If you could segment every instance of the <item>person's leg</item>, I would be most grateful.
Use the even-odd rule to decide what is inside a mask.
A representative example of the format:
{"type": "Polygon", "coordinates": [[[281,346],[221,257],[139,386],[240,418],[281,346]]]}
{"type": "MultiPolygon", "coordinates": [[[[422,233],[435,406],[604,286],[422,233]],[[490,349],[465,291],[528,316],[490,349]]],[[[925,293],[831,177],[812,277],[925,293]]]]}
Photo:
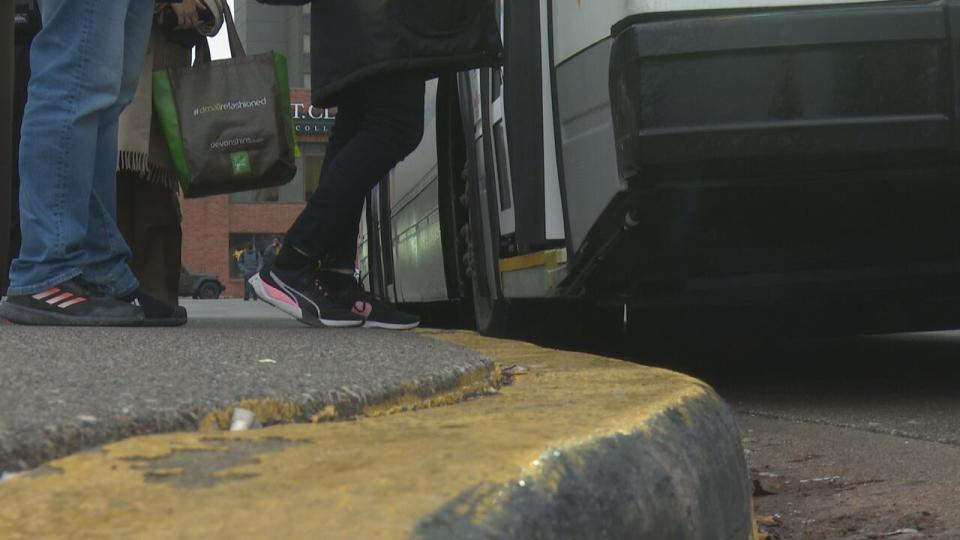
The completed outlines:
{"type": "Polygon", "coordinates": [[[123,301],[137,302],[144,310],[144,326],[179,326],[188,322],[185,308],[178,306],[178,293],[181,262],[181,232],[179,218],[179,203],[175,194],[162,185],[146,181],[137,174],[129,171],[119,171],[116,178],[117,208],[116,224],[125,241],[135,255],[132,261],[132,271],[141,285],[123,301]]]}
{"type": "Polygon", "coordinates": [[[355,254],[359,218],[366,195],[394,166],[416,148],[423,134],[424,118],[424,82],[418,74],[399,74],[372,80],[356,90],[364,96],[362,103],[363,111],[355,111],[346,106],[338,110],[337,124],[341,122],[341,114],[348,114],[347,120],[358,119],[359,123],[352,135],[327,165],[317,188],[306,207],[287,234],[284,246],[290,246],[315,260],[320,260],[335,254],[342,258],[346,245],[351,242],[355,254]]]}
{"type": "Polygon", "coordinates": [[[157,191],[158,212],[162,212],[166,217],[164,221],[151,230],[150,236],[152,240],[149,245],[151,251],[155,250],[162,254],[157,258],[161,259],[159,274],[163,275],[156,289],[157,298],[175,307],[179,302],[179,285],[182,263],[182,242],[181,209],[177,194],[157,185],[163,192],[157,191]]]}
{"type": "Polygon", "coordinates": [[[321,262],[323,268],[336,270],[352,274],[356,265],[358,242],[360,230],[360,222],[366,201],[365,197],[353,202],[352,211],[347,219],[355,225],[351,231],[334,240],[331,248],[323,257],[321,262]]]}
{"type": "MultiPolygon", "coordinates": [[[[357,247],[361,218],[365,201],[371,189],[387,175],[389,168],[378,177],[369,179],[362,187],[363,192],[351,192],[352,197],[343,202],[342,220],[323,257],[319,281],[336,305],[347,308],[364,317],[364,326],[397,330],[411,329],[419,325],[419,317],[398,310],[386,300],[367,293],[355,280],[354,272],[356,265],[357,247]]],[[[400,141],[405,136],[410,136],[405,143],[401,142],[396,147],[407,149],[396,159],[397,163],[416,148],[422,135],[423,125],[423,85],[407,80],[392,86],[399,89],[399,93],[386,94],[381,87],[371,88],[368,93],[367,117],[369,129],[387,131],[393,127],[395,122],[406,122],[408,129],[393,131],[400,141]],[[385,107],[393,107],[402,113],[395,116],[385,107]]]]}
{"type": "Polygon", "coordinates": [[[94,180],[101,114],[115,105],[120,91],[123,55],[124,27],[131,3],[151,3],[147,0],[120,0],[109,2],[94,0],[45,0],[39,4],[44,25],[31,46],[31,77],[21,133],[20,156],[21,187],[20,194],[23,243],[19,256],[11,265],[9,297],[0,304],[0,316],[15,323],[42,325],[101,325],[116,326],[140,324],[145,316],[139,308],[107,296],[80,277],[90,253],[86,240],[90,223],[91,201],[95,201],[94,180]]]}
{"type": "MultiPolygon", "coordinates": [[[[315,197],[320,185],[324,183],[324,179],[341,152],[361,129],[366,110],[364,91],[351,92],[338,106],[336,118],[326,150],[325,157],[318,182],[318,186],[313,195],[315,197]]],[[[290,271],[318,261],[323,257],[323,253],[312,253],[306,238],[298,241],[295,236],[312,236],[312,231],[321,226],[318,213],[305,209],[287,234],[275,263],[279,267],[290,271]],[[290,238],[290,231],[294,231],[294,238],[290,238]]]]}
{"type": "MultiPolygon", "coordinates": [[[[423,133],[424,82],[419,75],[401,74],[373,80],[355,89],[353,101],[340,104],[335,129],[337,142],[333,156],[329,156],[317,188],[304,210],[287,233],[275,269],[267,269],[250,280],[260,298],[306,323],[321,326],[355,326],[369,323],[372,310],[377,310],[373,303],[361,302],[360,308],[345,295],[331,296],[328,290],[316,286],[316,265],[352,235],[354,254],[359,215],[366,194],[385,174],[418,145],[423,133]]],[[[397,328],[410,328],[419,322],[405,319],[397,328]]],[[[387,304],[376,304],[381,312],[386,312],[387,304]]]]}
{"type": "Polygon", "coordinates": [[[412,74],[401,74],[373,81],[358,91],[363,97],[359,128],[328,165],[308,206],[288,234],[285,246],[291,244],[306,258],[320,259],[322,266],[318,281],[334,305],[362,317],[366,326],[394,329],[410,329],[420,324],[416,316],[401,312],[384,300],[366,293],[353,279],[360,222],[365,198],[374,185],[381,181],[394,166],[416,148],[422,137],[424,126],[424,83],[420,77],[412,74]]]}
{"type": "Polygon", "coordinates": [[[16,52],[14,63],[15,73],[13,133],[13,146],[11,199],[10,228],[8,258],[0,269],[5,280],[9,274],[10,264],[18,255],[21,243],[21,236],[19,202],[19,188],[20,184],[19,163],[20,130],[23,118],[23,114],[27,99],[27,87],[30,76],[30,45],[33,39],[33,34],[25,33],[27,35],[18,35],[15,46],[16,52]]]}
{"type": "Polygon", "coordinates": [[[136,207],[139,193],[139,181],[138,174],[130,171],[118,171],[116,175],[118,207],[116,223],[131,250],[138,251],[137,219],[136,207]]]}
{"type": "MultiPolygon", "coordinates": [[[[341,239],[334,239],[333,246],[320,256],[321,265],[326,268],[348,269],[354,265],[357,246],[345,237],[341,239]]],[[[327,152],[327,157],[321,171],[321,179],[328,167],[338,153],[361,128],[361,123],[366,115],[366,95],[362,95],[359,101],[355,103],[351,109],[353,113],[351,120],[347,125],[349,136],[335,141],[333,135],[327,152]]],[[[356,238],[359,234],[359,224],[362,214],[364,202],[354,210],[358,228],[356,238]]]]}
{"type": "MultiPolygon", "coordinates": [[[[302,249],[294,247],[286,238],[272,264],[265,264],[260,273],[246,280],[245,286],[250,286],[261,300],[311,326],[333,326],[346,327],[363,325],[363,318],[347,310],[335,306],[322,290],[317,287],[315,273],[318,258],[307,255],[302,249]]],[[[363,96],[353,92],[349,98],[338,106],[337,118],[327,147],[325,159],[320,175],[322,179],[340,152],[359,130],[364,111],[363,96]]]]}
{"type": "Polygon", "coordinates": [[[31,76],[20,141],[20,220],[24,238],[19,256],[11,265],[9,297],[0,306],[0,316],[19,324],[58,325],[130,325],[143,323],[143,312],[137,307],[109,297],[81,278],[90,250],[86,243],[90,222],[91,205],[98,200],[93,188],[102,112],[116,105],[121,85],[125,23],[132,4],[153,4],[147,0],[120,0],[113,2],[90,0],[46,0],[40,3],[44,27],[34,40],[30,52],[31,76]]]}
{"type": "Polygon", "coordinates": [[[179,204],[176,195],[160,184],[147,181],[130,172],[119,172],[117,181],[118,213],[117,224],[134,255],[132,262],[132,269],[144,293],[164,303],[172,305],[177,305],[181,259],[181,230],[179,220],[179,204]]]}
{"type": "Polygon", "coordinates": [[[12,177],[11,162],[12,147],[11,138],[13,130],[8,127],[13,125],[14,55],[14,2],[7,2],[0,10],[0,274],[0,297],[6,289],[8,260],[12,252],[11,245],[12,232],[10,226],[13,209],[11,202],[12,187],[11,182],[12,177]]]}
{"type": "Polygon", "coordinates": [[[92,194],[90,199],[89,224],[85,243],[88,255],[83,268],[83,278],[99,285],[107,294],[117,297],[128,295],[138,288],[139,284],[130,266],[132,254],[116,224],[117,210],[116,176],[117,164],[119,115],[135,95],[147,49],[155,4],[147,0],[130,0],[130,6],[123,24],[124,28],[123,48],[119,92],[113,105],[100,113],[96,153],[95,157],[92,194]]]}
{"type": "MultiPolygon", "coordinates": [[[[107,2],[92,0],[46,0],[40,4],[44,26],[35,39],[31,51],[32,74],[22,129],[20,170],[21,174],[20,200],[23,241],[20,254],[12,265],[10,294],[20,295],[37,293],[80,275],[90,255],[87,244],[91,207],[102,204],[94,193],[94,174],[97,158],[110,150],[98,149],[103,112],[115,108],[120,92],[128,7],[139,4],[139,11],[152,10],[152,3],[145,0],[118,0],[107,2]]],[[[108,179],[115,181],[112,170],[108,179]]]]}

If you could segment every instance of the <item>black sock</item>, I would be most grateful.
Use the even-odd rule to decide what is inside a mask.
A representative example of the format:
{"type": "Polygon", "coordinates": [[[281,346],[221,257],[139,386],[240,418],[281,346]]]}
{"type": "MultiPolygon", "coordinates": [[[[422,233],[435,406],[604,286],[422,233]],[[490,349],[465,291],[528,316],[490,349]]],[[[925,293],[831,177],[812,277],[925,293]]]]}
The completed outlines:
{"type": "Polygon", "coordinates": [[[277,256],[275,262],[276,267],[282,270],[297,270],[305,267],[311,264],[312,258],[289,245],[284,245],[277,256]]]}
{"type": "Polygon", "coordinates": [[[333,292],[337,292],[356,288],[357,284],[353,275],[329,270],[322,270],[318,276],[323,287],[333,292]]]}

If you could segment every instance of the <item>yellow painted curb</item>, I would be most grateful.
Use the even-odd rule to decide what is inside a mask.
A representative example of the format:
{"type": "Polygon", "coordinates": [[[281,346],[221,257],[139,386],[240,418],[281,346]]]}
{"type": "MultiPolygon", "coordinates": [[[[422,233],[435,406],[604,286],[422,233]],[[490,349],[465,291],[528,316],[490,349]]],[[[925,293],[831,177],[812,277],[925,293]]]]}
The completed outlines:
{"type": "Polygon", "coordinates": [[[353,406],[348,407],[331,404],[312,414],[301,404],[293,401],[274,399],[258,399],[242,400],[233,406],[216,410],[205,415],[198,423],[198,431],[209,432],[228,430],[234,408],[242,408],[253,412],[257,421],[264,425],[288,424],[296,422],[307,422],[318,423],[352,419],[358,416],[375,417],[453,404],[474,397],[495,392],[500,388],[502,377],[498,364],[491,369],[485,367],[467,371],[458,377],[446,391],[433,388],[424,388],[415,384],[409,384],[385,398],[380,397],[359,407],[353,406]]]}
{"type": "MultiPolygon", "coordinates": [[[[383,414],[409,407],[386,407],[356,421],[282,426],[241,433],[186,433],[134,438],[52,462],[32,474],[0,483],[0,539],[67,538],[374,538],[445,537],[440,531],[470,525],[479,537],[497,537],[496,527],[514,518],[504,515],[503,501],[517,501],[516,512],[546,512],[536,504],[566,489],[569,476],[590,483],[594,457],[629,447],[646,436],[655,443],[667,418],[674,431],[698,424],[701,407],[719,402],[712,390],[699,381],[682,375],[585,354],[559,352],[522,343],[485,338],[466,332],[423,332],[434,338],[462,345],[486,354],[515,377],[514,384],[503,388],[499,394],[462,403],[401,414],[383,414]]],[[[749,495],[742,515],[720,516],[744,531],[740,538],[754,537],[749,513],[749,495]]],[[[680,479],[680,485],[695,491],[708,485],[702,478],[680,479]]]]}

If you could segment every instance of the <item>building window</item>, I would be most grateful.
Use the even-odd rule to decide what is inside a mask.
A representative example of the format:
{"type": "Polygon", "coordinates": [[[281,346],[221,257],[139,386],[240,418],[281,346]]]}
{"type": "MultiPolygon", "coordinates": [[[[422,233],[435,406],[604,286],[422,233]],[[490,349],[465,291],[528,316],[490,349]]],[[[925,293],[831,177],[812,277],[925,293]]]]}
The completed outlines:
{"type": "Polygon", "coordinates": [[[282,243],[284,236],[282,233],[231,233],[229,237],[230,279],[243,279],[244,276],[239,267],[239,262],[242,254],[246,246],[253,245],[255,250],[263,256],[264,251],[271,243],[274,238],[278,238],[282,243]]]}

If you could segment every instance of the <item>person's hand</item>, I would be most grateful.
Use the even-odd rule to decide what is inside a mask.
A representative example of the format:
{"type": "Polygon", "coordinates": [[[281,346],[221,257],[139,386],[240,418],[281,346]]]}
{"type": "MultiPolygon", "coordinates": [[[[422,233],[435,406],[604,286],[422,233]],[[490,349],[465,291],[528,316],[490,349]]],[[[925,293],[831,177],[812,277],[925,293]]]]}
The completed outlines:
{"type": "Polygon", "coordinates": [[[183,0],[178,3],[171,3],[170,5],[178,19],[178,28],[183,29],[195,29],[199,24],[199,17],[198,10],[202,8],[199,0],[183,0]]]}

